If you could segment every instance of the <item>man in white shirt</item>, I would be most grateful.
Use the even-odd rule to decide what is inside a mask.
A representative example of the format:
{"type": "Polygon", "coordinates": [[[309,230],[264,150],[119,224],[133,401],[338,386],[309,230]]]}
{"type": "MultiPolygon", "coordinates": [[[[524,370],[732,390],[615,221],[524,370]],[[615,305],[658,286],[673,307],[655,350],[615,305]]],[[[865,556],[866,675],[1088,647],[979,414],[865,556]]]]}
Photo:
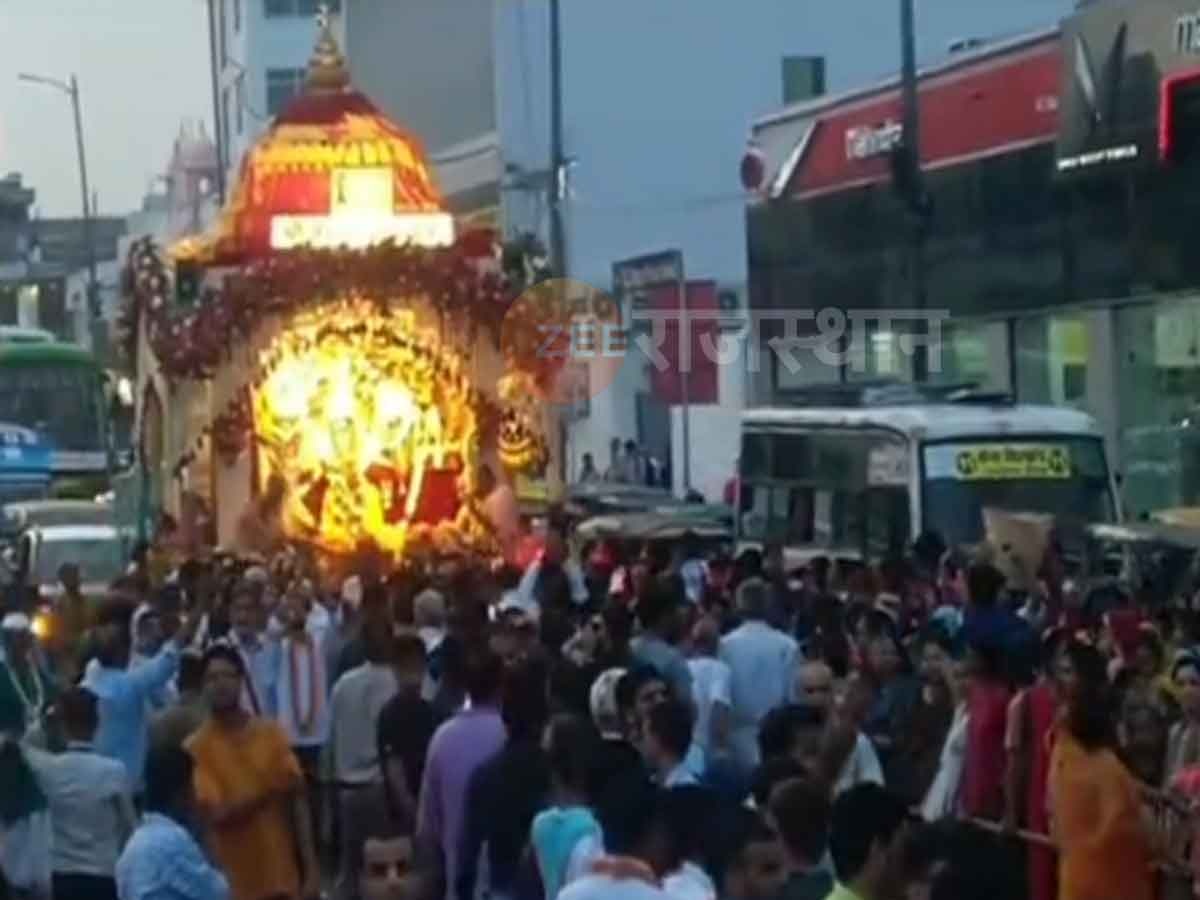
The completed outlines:
{"type": "Polygon", "coordinates": [[[744,623],[720,641],[719,656],[731,669],[732,741],[736,761],[748,771],[759,763],[757,741],[759,725],[769,711],[788,702],[792,692],[792,680],[798,653],[797,641],[767,623],[766,619],[771,587],[762,579],[754,578],[743,583],[737,590],[736,605],[744,623]]]}
{"type": "Polygon", "coordinates": [[[21,748],[47,799],[52,826],[52,857],[53,891],[55,900],[116,900],[115,866],[122,846],[135,827],[135,815],[130,786],[123,763],[97,754],[91,744],[98,722],[97,697],[85,688],[74,687],[61,694],[56,704],[68,744],[65,752],[54,756],[26,745],[21,748]]]}
{"type": "Polygon", "coordinates": [[[281,624],[285,630],[280,643],[279,658],[280,664],[276,679],[276,719],[284,731],[305,775],[310,810],[315,834],[321,834],[323,802],[319,781],[320,757],[328,739],[330,730],[329,684],[326,669],[325,629],[314,632],[311,626],[311,595],[302,583],[293,587],[280,604],[281,624]]]}
{"type": "Polygon", "coordinates": [[[365,663],[341,675],[334,686],[330,703],[331,729],[329,743],[338,792],[341,832],[341,863],[336,894],[342,900],[353,898],[357,890],[358,875],[353,857],[364,840],[364,830],[387,813],[377,741],[377,724],[381,710],[398,690],[399,682],[391,662],[392,627],[386,620],[369,618],[363,621],[362,635],[365,663]]]}
{"type": "Polygon", "coordinates": [[[699,604],[703,598],[708,576],[708,566],[704,559],[698,536],[693,532],[689,531],[684,535],[682,543],[682,562],[679,569],[680,576],[683,580],[688,601],[693,604],[699,604]]]}

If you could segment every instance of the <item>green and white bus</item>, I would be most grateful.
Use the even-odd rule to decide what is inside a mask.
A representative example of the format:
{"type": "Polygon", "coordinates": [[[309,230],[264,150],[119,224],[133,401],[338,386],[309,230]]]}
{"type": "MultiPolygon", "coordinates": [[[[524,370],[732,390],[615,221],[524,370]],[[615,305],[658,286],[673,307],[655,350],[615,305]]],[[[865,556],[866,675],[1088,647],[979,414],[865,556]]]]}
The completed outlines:
{"type": "Polygon", "coordinates": [[[54,493],[90,498],[108,490],[114,462],[114,443],[107,375],[91,353],[77,345],[58,341],[48,331],[0,327],[0,421],[32,429],[50,448],[54,493]]]}

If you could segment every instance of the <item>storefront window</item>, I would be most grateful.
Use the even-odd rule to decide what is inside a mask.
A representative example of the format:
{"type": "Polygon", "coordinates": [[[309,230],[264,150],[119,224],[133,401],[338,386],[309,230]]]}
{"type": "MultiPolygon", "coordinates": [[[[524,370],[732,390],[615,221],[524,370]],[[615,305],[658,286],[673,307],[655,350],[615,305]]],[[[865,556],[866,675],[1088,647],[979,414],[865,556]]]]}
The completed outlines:
{"type": "Polygon", "coordinates": [[[1086,319],[1083,315],[1033,317],[1017,321],[1015,340],[1017,357],[1018,398],[1022,402],[1087,408],[1087,370],[1090,351],[1090,337],[1086,319]]]}
{"type": "Polygon", "coordinates": [[[837,384],[840,380],[840,367],[818,357],[816,349],[810,346],[795,345],[789,348],[781,348],[777,351],[767,348],[775,374],[775,388],[779,391],[793,391],[815,385],[837,384]]]}
{"type": "Polygon", "coordinates": [[[913,380],[913,346],[907,337],[907,332],[891,322],[885,329],[880,323],[866,321],[851,330],[847,354],[847,380],[852,381],[870,381],[882,379],[894,379],[908,381],[913,380]]]}
{"type": "Polygon", "coordinates": [[[956,323],[942,328],[941,360],[930,359],[930,380],[945,384],[974,384],[982,389],[996,391],[1010,391],[1009,369],[1008,327],[1004,321],[990,322],[956,323]]]}
{"type": "Polygon", "coordinates": [[[1200,504],[1200,299],[1170,304],[1149,304],[1119,308],[1116,312],[1120,403],[1120,455],[1124,500],[1131,516],[1162,509],[1200,504]]]}

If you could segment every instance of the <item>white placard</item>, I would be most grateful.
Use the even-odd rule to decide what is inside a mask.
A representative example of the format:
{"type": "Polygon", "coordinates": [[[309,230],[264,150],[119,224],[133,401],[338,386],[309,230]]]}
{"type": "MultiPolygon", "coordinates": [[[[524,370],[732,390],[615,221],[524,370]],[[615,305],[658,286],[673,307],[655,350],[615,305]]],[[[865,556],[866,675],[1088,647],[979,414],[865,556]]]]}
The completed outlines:
{"type": "Polygon", "coordinates": [[[910,470],[908,450],[904,445],[895,444],[871,448],[868,459],[868,486],[907,486],[909,479],[910,470]]]}
{"type": "Polygon", "coordinates": [[[359,249],[390,241],[432,247],[450,245],[454,239],[454,223],[451,215],[443,213],[388,214],[355,212],[327,216],[311,215],[277,215],[271,219],[271,245],[273,249],[286,250],[307,247],[322,249],[334,249],[344,247],[359,249]]]}

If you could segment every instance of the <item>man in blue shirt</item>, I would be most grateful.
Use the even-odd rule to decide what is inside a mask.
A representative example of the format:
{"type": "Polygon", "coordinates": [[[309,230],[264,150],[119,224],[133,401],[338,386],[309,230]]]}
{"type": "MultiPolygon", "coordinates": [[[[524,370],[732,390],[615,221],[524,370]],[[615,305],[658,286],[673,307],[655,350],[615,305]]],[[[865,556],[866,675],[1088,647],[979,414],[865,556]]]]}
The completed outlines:
{"type": "Polygon", "coordinates": [[[142,783],[142,772],[147,751],[149,699],[168,684],[176,674],[181,648],[190,642],[199,618],[195,610],[184,618],[175,636],[165,642],[157,655],[130,670],[132,604],[120,597],[108,600],[100,611],[97,621],[97,664],[89,668],[82,684],[97,697],[99,722],[94,741],[95,752],[123,762],[130,783],[137,791],[142,783]]]}
{"type": "Polygon", "coordinates": [[[193,764],[191,756],[181,747],[169,746],[153,750],[146,763],[146,811],[141,822],[121,854],[116,867],[117,893],[122,900],[229,900],[230,890],[225,876],[209,863],[189,829],[192,813],[192,790],[193,764]]]}

